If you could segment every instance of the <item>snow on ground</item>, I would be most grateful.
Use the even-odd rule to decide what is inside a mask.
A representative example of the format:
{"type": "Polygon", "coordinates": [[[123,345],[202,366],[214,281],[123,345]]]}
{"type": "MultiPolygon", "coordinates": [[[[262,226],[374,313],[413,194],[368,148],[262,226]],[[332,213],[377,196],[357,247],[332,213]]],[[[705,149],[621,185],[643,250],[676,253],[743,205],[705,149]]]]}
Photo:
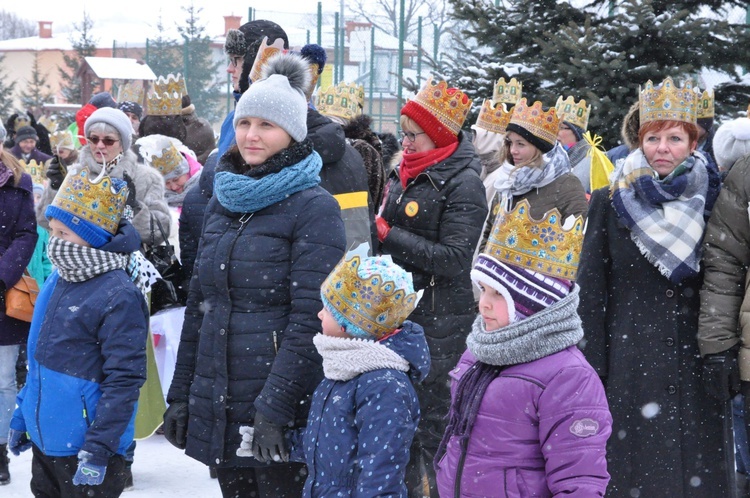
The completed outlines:
{"type": "MultiPolygon", "coordinates": [[[[178,496],[182,498],[217,498],[221,497],[218,481],[210,478],[208,468],[190,457],[185,456],[183,451],[172,446],[163,436],[156,435],[137,443],[133,468],[134,487],[121,494],[122,498],[149,498],[178,496]]],[[[31,475],[31,449],[16,457],[10,455],[11,484],[0,487],[0,495],[4,498],[27,498],[32,496],[29,487],[31,475]]]]}

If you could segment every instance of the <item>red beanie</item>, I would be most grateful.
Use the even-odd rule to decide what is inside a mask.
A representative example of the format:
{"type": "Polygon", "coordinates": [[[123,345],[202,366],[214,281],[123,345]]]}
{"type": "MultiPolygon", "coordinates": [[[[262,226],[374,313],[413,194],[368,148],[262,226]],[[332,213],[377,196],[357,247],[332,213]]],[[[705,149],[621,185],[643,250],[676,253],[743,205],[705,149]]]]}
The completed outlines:
{"type": "Polygon", "coordinates": [[[435,82],[430,78],[414,99],[407,102],[400,113],[409,117],[425,132],[438,148],[446,147],[456,142],[458,134],[469,112],[472,101],[460,90],[456,88],[448,88],[446,82],[442,81],[435,82]]]}

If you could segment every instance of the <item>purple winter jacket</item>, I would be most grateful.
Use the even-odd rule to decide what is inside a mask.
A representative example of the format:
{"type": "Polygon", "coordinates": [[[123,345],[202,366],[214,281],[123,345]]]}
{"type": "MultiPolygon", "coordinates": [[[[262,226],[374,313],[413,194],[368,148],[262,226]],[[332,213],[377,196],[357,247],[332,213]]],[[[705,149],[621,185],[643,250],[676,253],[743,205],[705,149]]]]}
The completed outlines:
{"type": "MultiPolygon", "coordinates": [[[[606,443],[611,433],[611,418],[604,390],[599,378],[577,347],[572,346],[559,352],[531,362],[506,367],[488,387],[482,401],[463,457],[461,444],[455,436],[449,441],[445,453],[436,468],[438,488],[441,498],[458,497],[599,497],[604,495],[609,479],[606,460],[606,443]],[[456,493],[457,475],[460,475],[460,493],[456,493]]],[[[458,381],[477,360],[468,349],[450,374],[452,381],[451,396],[454,403],[458,381]]]]}

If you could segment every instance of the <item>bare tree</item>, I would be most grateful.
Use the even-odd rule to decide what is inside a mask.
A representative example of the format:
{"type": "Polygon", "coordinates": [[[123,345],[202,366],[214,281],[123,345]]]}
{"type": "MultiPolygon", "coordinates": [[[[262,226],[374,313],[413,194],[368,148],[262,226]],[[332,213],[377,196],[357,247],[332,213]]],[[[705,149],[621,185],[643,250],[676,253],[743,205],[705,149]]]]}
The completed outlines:
{"type": "Polygon", "coordinates": [[[37,24],[29,20],[21,18],[14,13],[3,10],[0,10],[0,40],[4,40],[29,37],[36,35],[38,30],[37,24]]]}
{"type": "MultiPolygon", "coordinates": [[[[423,16],[423,29],[427,26],[436,26],[439,33],[443,34],[450,21],[450,6],[443,0],[404,0],[404,7],[405,39],[416,43],[419,17],[423,16]]],[[[365,20],[370,23],[376,28],[395,37],[399,37],[400,25],[400,4],[402,0],[351,0],[349,4],[349,10],[356,16],[365,20]]]]}

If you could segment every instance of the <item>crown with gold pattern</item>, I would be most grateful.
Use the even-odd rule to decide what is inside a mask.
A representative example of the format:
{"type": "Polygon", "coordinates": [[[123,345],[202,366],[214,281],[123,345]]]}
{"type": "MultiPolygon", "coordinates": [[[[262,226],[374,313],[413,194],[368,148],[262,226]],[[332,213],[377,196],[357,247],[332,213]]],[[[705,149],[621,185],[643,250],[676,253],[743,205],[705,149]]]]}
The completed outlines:
{"type": "Polygon", "coordinates": [[[67,130],[62,130],[54,132],[50,135],[50,139],[51,147],[52,151],[56,153],[60,148],[64,148],[72,150],[75,148],[73,141],[73,136],[71,131],[67,130]]]}
{"type": "Polygon", "coordinates": [[[500,134],[504,134],[512,115],[512,110],[506,110],[505,103],[494,103],[490,100],[485,99],[481,108],[477,119],[476,126],[491,132],[500,134]]]}
{"type": "MultiPolygon", "coordinates": [[[[259,81],[262,77],[263,68],[265,67],[269,59],[274,55],[278,53],[285,53],[288,51],[284,47],[284,40],[280,38],[275,39],[270,45],[267,35],[262,41],[250,72],[250,78],[251,82],[259,81]]],[[[314,73],[318,73],[316,69],[314,73]]]]}
{"type": "Polygon", "coordinates": [[[648,122],[670,120],[696,124],[698,94],[694,91],[692,82],[688,79],[682,88],[678,87],[673,81],[671,77],[667,77],[660,86],[655,87],[651,80],[647,81],[646,85],[639,91],[640,121],[641,126],[648,122]]]}
{"type": "Polygon", "coordinates": [[[582,99],[576,104],[574,97],[570,96],[563,100],[563,96],[559,96],[555,107],[557,115],[561,121],[569,122],[585,131],[588,129],[588,123],[591,109],[591,105],[586,106],[586,100],[582,99]]]}
{"type": "MultiPolygon", "coordinates": [[[[142,80],[132,80],[134,81],[129,81],[120,86],[118,90],[117,103],[127,102],[135,102],[142,106],[144,102],[145,89],[142,80]]],[[[159,93],[164,93],[160,91],[159,93]]]]}
{"type": "Polygon", "coordinates": [[[139,147],[139,151],[142,157],[153,167],[160,172],[165,179],[182,175],[189,170],[184,157],[178,147],[182,145],[180,141],[174,138],[158,134],[151,135],[139,138],[136,143],[139,147]]]}
{"type": "Polygon", "coordinates": [[[56,132],[58,125],[58,121],[56,116],[42,115],[37,121],[37,123],[45,127],[50,134],[56,132]]]}
{"type": "Polygon", "coordinates": [[[493,92],[492,102],[496,104],[501,103],[506,103],[514,105],[522,98],[522,82],[518,81],[514,78],[507,82],[502,76],[494,85],[493,92]]]}
{"type": "Polygon", "coordinates": [[[563,220],[559,211],[554,209],[546,213],[540,221],[531,218],[528,200],[524,199],[510,212],[501,211],[496,218],[484,253],[502,262],[557,278],[575,280],[584,236],[584,221],[581,216],[568,220],[563,220]]]}
{"type": "Polygon", "coordinates": [[[46,178],[45,174],[46,170],[46,163],[42,162],[40,163],[33,159],[32,159],[27,163],[24,159],[19,159],[19,163],[21,164],[24,169],[24,171],[30,175],[34,184],[42,185],[46,178]]]}
{"type": "Polygon", "coordinates": [[[31,126],[31,122],[29,116],[24,113],[18,113],[18,114],[14,120],[14,128],[16,131],[22,127],[25,126],[31,126]]]}
{"type": "Polygon", "coordinates": [[[454,135],[458,134],[466,118],[471,107],[472,100],[462,91],[456,88],[449,92],[448,84],[444,81],[435,81],[431,76],[425,84],[417,94],[413,101],[417,103],[425,108],[436,117],[438,121],[449,129],[454,135]]]}
{"type": "Polygon", "coordinates": [[[560,120],[556,113],[556,109],[550,108],[547,112],[543,111],[541,102],[535,101],[533,105],[529,107],[525,98],[522,98],[514,107],[512,115],[509,124],[515,124],[523,128],[535,136],[553,146],[556,143],[560,120]]]}
{"type": "MultiPolygon", "coordinates": [[[[360,267],[364,260],[358,255],[346,255],[337,265],[322,284],[321,293],[324,304],[330,306],[335,317],[340,321],[341,319],[370,336],[380,339],[391,333],[401,325],[415,308],[419,300],[420,293],[416,292],[409,293],[404,290],[405,286],[383,276],[376,271],[371,272],[367,278],[360,277],[360,267]]],[[[384,272],[392,268],[411,279],[410,275],[394,264],[388,256],[377,258],[365,258],[371,262],[379,263],[384,272]]],[[[354,335],[360,335],[351,330],[347,330],[354,335]]],[[[411,287],[410,281],[407,287],[411,287]]]]}
{"type": "Polygon", "coordinates": [[[182,101],[181,97],[178,93],[175,92],[171,93],[164,93],[160,94],[154,93],[148,95],[148,114],[152,116],[172,116],[181,114],[182,106],[182,101]]]}
{"type": "Polygon", "coordinates": [[[161,155],[154,155],[150,156],[150,164],[159,171],[163,176],[167,176],[178,168],[183,160],[182,156],[173,143],[169,142],[161,151],[161,155]]]}
{"type": "Polygon", "coordinates": [[[337,116],[349,120],[361,114],[364,103],[364,86],[353,83],[341,82],[337,85],[331,85],[327,89],[319,91],[317,98],[317,110],[322,114],[329,116],[337,116]]]}
{"type": "Polygon", "coordinates": [[[128,189],[124,186],[117,190],[113,185],[113,181],[109,176],[102,174],[95,178],[86,167],[75,174],[70,173],[66,176],[51,205],[81,219],[92,223],[114,235],[117,231],[127,199],[128,189]]]}
{"type": "Polygon", "coordinates": [[[166,93],[170,94],[177,93],[181,97],[188,94],[185,81],[180,72],[176,75],[170,73],[165,77],[161,74],[154,83],[154,93],[161,94],[166,93]]]}
{"type": "Polygon", "coordinates": [[[714,92],[711,90],[704,90],[702,94],[699,94],[697,102],[697,106],[696,117],[698,119],[710,118],[714,118],[715,114],[714,107],[714,92]]]}

